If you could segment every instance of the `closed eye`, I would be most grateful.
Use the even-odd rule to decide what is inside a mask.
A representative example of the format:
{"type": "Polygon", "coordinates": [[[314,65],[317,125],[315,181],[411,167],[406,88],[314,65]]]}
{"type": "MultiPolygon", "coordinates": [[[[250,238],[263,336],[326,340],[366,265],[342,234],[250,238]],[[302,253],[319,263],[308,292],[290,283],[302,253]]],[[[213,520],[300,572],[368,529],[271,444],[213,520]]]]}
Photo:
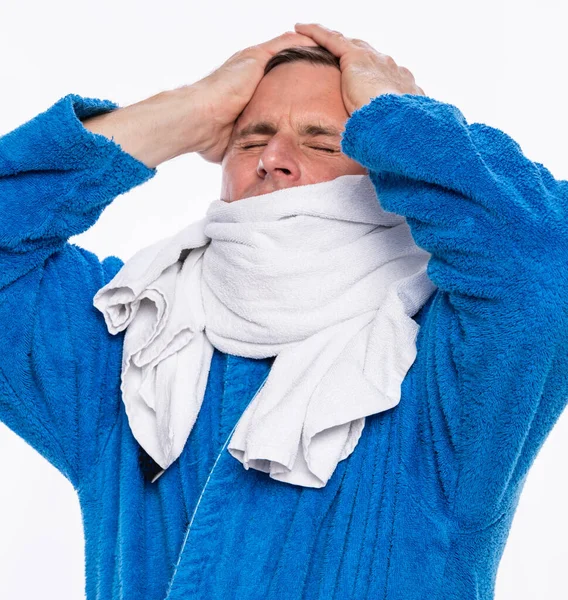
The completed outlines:
{"type": "MultiPolygon", "coordinates": [[[[325,151],[330,153],[334,153],[337,152],[335,149],[331,148],[314,146],[310,146],[311,148],[320,150],[325,151]]],[[[254,144],[243,146],[242,147],[243,149],[247,149],[267,145],[262,143],[256,143],[258,144],[254,144]]]]}

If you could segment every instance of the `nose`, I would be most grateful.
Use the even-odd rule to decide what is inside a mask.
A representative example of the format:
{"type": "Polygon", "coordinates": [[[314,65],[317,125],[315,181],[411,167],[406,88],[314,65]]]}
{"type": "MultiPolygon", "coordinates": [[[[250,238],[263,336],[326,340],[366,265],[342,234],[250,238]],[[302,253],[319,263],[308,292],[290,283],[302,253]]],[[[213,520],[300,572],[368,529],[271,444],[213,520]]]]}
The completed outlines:
{"type": "Polygon", "coordinates": [[[256,171],[259,177],[264,180],[270,178],[281,185],[290,185],[299,181],[301,176],[301,169],[298,155],[293,143],[290,141],[274,136],[267,144],[259,159],[256,171]]]}

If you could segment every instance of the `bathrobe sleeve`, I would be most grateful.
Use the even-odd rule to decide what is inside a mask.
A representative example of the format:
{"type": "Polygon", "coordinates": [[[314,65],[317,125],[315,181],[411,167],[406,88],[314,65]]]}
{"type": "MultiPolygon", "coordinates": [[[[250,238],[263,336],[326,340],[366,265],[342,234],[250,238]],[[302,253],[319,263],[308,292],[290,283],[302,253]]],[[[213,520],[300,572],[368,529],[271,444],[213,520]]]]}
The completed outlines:
{"type": "Polygon", "coordinates": [[[435,468],[453,517],[462,528],[472,530],[490,525],[516,502],[528,471],[545,440],[564,409],[568,398],[568,182],[556,180],[543,165],[527,159],[516,141],[498,129],[479,123],[469,123],[455,106],[424,96],[388,94],[376,97],[349,117],[342,140],[342,151],[367,168],[383,209],[405,216],[416,244],[431,254],[426,271],[437,288],[420,327],[418,356],[413,366],[420,374],[417,393],[425,393],[427,409],[421,413],[421,439],[428,439],[435,468]]]}
{"type": "Polygon", "coordinates": [[[41,454],[78,488],[96,462],[118,413],[117,400],[119,382],[104,370],[111,352],[120,352],[122,338],[107,333],[102,314],[91,305],[95,292],[109,281],[123,264],[119,258],[110,256],[101,262],[93,253],[67,241],[70,236],[82,233],[94,224],[105,207],[117,196],[153,177],[156,172],[124,151],[112,140],[89,131],[81,124],[81,119],[117,108],[115,103],[70,94],[62,98],[44,112],[0,138],[0,420],[41,454]]]}

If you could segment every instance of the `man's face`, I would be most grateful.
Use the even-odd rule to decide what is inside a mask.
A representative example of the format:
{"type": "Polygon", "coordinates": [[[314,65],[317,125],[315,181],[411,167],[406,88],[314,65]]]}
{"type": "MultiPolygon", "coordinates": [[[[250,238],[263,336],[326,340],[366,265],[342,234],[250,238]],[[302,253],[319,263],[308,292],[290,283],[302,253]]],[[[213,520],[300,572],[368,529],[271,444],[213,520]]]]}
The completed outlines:
{"type": "Polygon", "coordinates": [[[341,133],[349,116],[343,103],[340,85],[340,72],[336,67],[300,61],[278,65],[262,78],[253,96],[235,123],[229,144],[222,161],[222,182],[221,199],[228,202],[272,192],[278,189],[327,181],[349,174],[366,174],[367,170],[341,152],[340,143],[341,133]]]}

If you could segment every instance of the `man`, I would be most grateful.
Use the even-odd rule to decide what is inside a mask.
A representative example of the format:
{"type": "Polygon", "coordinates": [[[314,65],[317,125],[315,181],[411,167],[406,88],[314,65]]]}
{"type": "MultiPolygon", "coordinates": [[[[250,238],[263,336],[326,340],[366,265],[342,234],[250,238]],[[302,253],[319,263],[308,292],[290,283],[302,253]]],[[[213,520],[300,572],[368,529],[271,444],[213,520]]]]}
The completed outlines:
{"type": "Polygon", "coordinates": [[[492,599],[497,568],[528,469],[565,406],[567,393],[566,261],[568,257],[565,207],[568,185],[522,155],[519,146],[501,131],[479,124],[468,125],[455,107],[426,97],[409,72],[362,42],[313,24],[237,54],[204,80],[120,110],[111,103],[68,95],[43,114],[0,139],[1,258],[0,305],[2,364],[0,368],[0,417],[60,470],[78,491],[85,526],[87,598],[285,598],[492,599]],[[145,479],[138,460],[140,452],[121,402],[120,375],[123,336],[110,336],[91,299],[121,269],[122,261],[112,256],[101,262],[91,253],[68,243],[68,237],[90,228],[111,199],[154,176],[157,164],[192,150],[223,166],[222,200],[236,205],[283,189],[369,173],[384,209],[405,216],[417,244],[431,254],[427,272],[438,289],[415,317],[420,328],[417,357],[402,385],[399,405],[368,417],[356,447],[321,488],[288,484],[256,469],[246,469],[225,450],[233,427],[270,372],[272,361],[214,351],[203,406],[181,456],[155,479],[156,471],[145,479]],[[287,47],[316,45],[328,50],[283,52],[289,61],[264,69],[287,47]]]}

